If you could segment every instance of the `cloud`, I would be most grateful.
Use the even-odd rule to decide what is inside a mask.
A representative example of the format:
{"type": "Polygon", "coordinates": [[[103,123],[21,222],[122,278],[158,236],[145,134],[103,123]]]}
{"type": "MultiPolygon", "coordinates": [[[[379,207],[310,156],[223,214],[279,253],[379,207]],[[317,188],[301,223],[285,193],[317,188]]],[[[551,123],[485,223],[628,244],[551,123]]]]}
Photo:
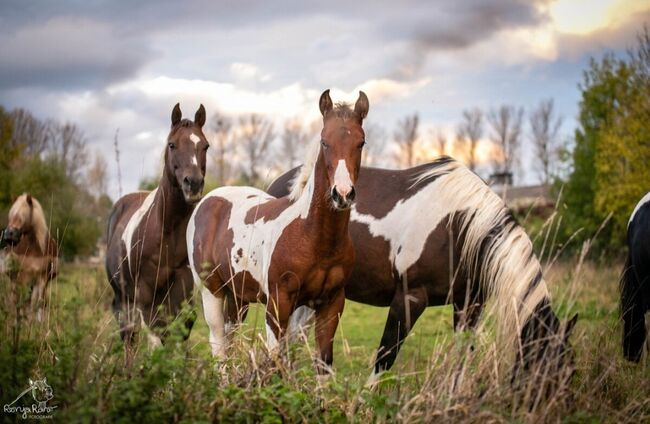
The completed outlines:
{"type": "Polygon", "coordinates": [[[539,25],[549,18],[542,7],[546,0],[529,1],[525,0],[498,0],[489,2],[477,0],[459,2],[430,3],[425,6],[421,5],[412,12],[397,20],[396,24],[409,44],[401,60],[392,75],[396,78],[408,79],[417,76],[431,54],[463,50],[490,39],[502,31],[539,25]]]}
{"type": "Polygon", "coordinates": [[[131,39],[128,35],[116,33],[108,24],[84,18],[54,18],[42,24],[25,26],[10,34],[3,35],[0,39],[0,48],[3,58],[0,62],[0,88],[39,86],[54,88],[73,88],[103,85],[133,76],[152,56],[152,52],[141,42],[131,39]]]}

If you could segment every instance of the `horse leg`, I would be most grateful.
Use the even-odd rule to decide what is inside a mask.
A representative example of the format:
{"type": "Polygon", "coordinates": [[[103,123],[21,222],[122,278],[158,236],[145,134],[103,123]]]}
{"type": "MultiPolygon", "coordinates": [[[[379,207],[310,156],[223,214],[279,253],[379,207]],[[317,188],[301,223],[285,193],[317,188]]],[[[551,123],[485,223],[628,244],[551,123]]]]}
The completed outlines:
{"type": "Polygon", "coordinates": [[[333,341],[340,317],[344,308],[345,297],[344,290],[341,289],[332,295],[329,302],[318,307],[315,316],[316,320],[315,331],[315,336],[320,355],[320,360],[317,369],[319,375],[330,374],[333,361],[333,341]]]}
{"type": "Polygon", "coordinates": [[[196,318],[196,312],[193,306],[193,291],[194,283],[192,274],[190,269],[185,267],[176,270],[174,274],[174,279],[169,292],[169,308],[173,319],[176,319],[182,312],[183,302],[187,301],[189,309],[185,315],[183,323],[186,331],[182,333],[183,340],[188,340],[196,318]]]}
{"type": "Polygon", "coordinates": [[[225,307],[226,315],[225,327],[227,336],[230,338],[237,326],[245,321],[249,307],[249,303],[237,298],[231,290],[229,290],[225,297],[225,307]]]}
{"type": "Polygon", "coordinates": [[[398,289],[391,303],[383,335],[376,356],[373,372],[368,380],[367,385],[374,385],[380,374],[392,367],[403,342],[417,320],[426,308],[428,301],[427,293],[424,287],[417,287],[409,288],[406,292],[402,289],[398,289]]]}
{"type": "Polygon", "coordinates": [[[271,352],[280,346],[280,341],[287,331],[290,316],[294,308],[294,303],[292,298],[283,290],[274,284],[269,284],[269,288],[274,287],[276,289],[271,289],[267,301],[265,318],[266,318],[267,347],[271,352]]]}
{"type": "Polygon", "coordinates": [[[226,359],[226,345],[227,341],[225,335],[224,306],[224,290],[222,289],[215,294],[203,285],[201,288],[204,316],[210,330],[209,341],[213,356],[219,359],[226,359]]]}
{"type": "Polygon", "coordinates": [[[31,308],[32,312],[36,314],[37,321],[41,322],[43,319],[43,312],[44,314],[46,300],[45,295],[45,290],[47,283],[47,279],[44,275],[39,275],[36,279],[36,283],[33,288],[32,293],[31,304],[31,308]]]}

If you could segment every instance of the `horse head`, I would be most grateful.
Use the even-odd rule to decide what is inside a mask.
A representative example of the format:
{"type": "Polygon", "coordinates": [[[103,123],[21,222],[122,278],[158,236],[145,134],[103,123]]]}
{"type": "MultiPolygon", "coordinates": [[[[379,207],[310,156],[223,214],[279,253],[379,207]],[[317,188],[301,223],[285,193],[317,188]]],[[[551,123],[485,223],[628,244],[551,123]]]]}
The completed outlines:
{"type": "Polygon", "coordinates": [[[165,152],[165,174],[169,183],[181,189],[186,203],[194,204],[200,200],[203,191],[206,166],[206,158],[209,144],[202,130],[206,120],[205,108],[201,104],[195,115],[194,121],[183,119],[179,104],[175,104],[171,117],[171,128],[167,142],[167,148],[165,152]]]}
{"type": "Polygon", "coordinates": [[[325,163],[330,190],[329,191],[333,207],[337,210],[344,210],[350,207],[355,197],[354,185],[357,179],[361,161],[362,149],[365,143],[365,134],[361,124],[367,115],[369,107],[368,97],[361,91],[353,109],[344,104],[333,105],[328,89],[322,93],[319,103],[320,110],[323,117],[323,128],[321,132],[321,147],[320,154],[325,163]]]}
{"type": "Polygon", "coordinates": [[[9,245],[14,246],[20,242],[22,235],[32,230],[32,224],[34,213],[35,201],[30,194],[25,193],[18,197],[9,211],[8,224],[7,228],[3,231],[2,240],[9,245]]]}

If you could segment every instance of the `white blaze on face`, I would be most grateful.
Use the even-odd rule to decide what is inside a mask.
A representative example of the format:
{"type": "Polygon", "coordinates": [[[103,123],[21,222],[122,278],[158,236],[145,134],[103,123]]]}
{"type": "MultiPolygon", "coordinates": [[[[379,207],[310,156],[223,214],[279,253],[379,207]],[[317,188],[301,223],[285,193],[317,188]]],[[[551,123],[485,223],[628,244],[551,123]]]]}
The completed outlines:
{"type": "MultiPolygon", "coordinates": [[[[197,150],[196,149],[197,144],[201,141],[200,137],[193,133],[192,132],[189,138],[193,142],[195,146],[195,151],[197,150]]],[[[196,152],[195,152],[195,155],[192,158],[192,165],[197,165],[197,163],[196,152]]]]}
{"type": "Polygon", "coordinates": [[[192,133],[189,138],[195,145],[196,146],[200,141],[201,140],[200,137],[193,133],[192,133]]]}
{"type": "Polygon", "coordinates": [[[334,184],[335,188],[341,196],[345,198],[349,194],[352,189],[353,184],[348,170],[346,165],[345,160],[341,159],[338,163],[337,167],[335,171],[334,180],[334,184]]]}

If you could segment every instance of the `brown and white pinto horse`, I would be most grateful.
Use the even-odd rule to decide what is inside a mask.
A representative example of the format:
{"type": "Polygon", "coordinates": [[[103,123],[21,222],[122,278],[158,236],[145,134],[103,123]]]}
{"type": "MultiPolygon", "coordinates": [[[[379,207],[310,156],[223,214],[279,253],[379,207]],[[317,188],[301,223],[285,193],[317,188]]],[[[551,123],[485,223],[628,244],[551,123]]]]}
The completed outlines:
{"type": "Polygon", "coordinates": [[[319,373],[325,373],[333,361],[333,339],[344,304],[344,284],[352,269],[354,253],[348,230],[350,207],[355,197],[355,189],[365,137],[361,124],[369,109],[368,98],[361,92],[353,110],[343,103],[333,106],[327,89],[321,96],[319,104],[323,119],[320,146],[314,144],[315,157],[298,178],[290,195],[277,199],[260,190],[249,187],[221,187],[207,194],[197,207],[188,226],[187,237],[188,253],[195,282],[201,286],[205,317],[210,329],[210,341],[214,356],[224,357],[226,348],[224,298],[232,295],[241,303],[266,302],[267,344],[274,349],[285,333],[291,313],[299,306],[308,305],[316,311],[316,340],[322,362],[318,367],[319,373]]]}
{"type": "MultiPolygon", "coordinates": [[[[107,237],[106,271],[114,293],[113,310],[120,326],[120,334],[127,345],[131,341],[138,324],[161,327],[167,324],[169,318],[178,314],[184,300],[189,300],[192,293],[192,277],[188,264],[185,236],[188,221],[194,206],[201,198],[206,167],[206,154],[209,144],[202,130],[206,117],[203,105],[196,112],[194,122],[182,118],[180,107],[176,103],[171,116],[171,130],[168,136],[164,157],[164,170],[158,187],[150,192],[139,192],[126,195],[116,202],[109,218],[107,237]],[[157,310],[162,306],[163,314],[157,310]]],[[[162,342],[158,336],[149,333],[149,344],[156,345],[162,342]]],[[[186,324],[190,329],[193,322],[189,319],[186,324]]]]}
{"type": "MultiPolygon", "coordinates": [[[[391,306],[369,383],[393,365],[401,345],[426,306],[454,304],[454,328],[475,327],[487,298],[494,298],[501,337],[515,345],[516,334],[520,334],[519,362],[526,370],[552,350],[563,356],[575,318],[565,325],[561,325],[551,308],[548,290],[543,278],[540,264],[534,255],[531,241],[500,198],[477,176],[459,162],[444,156],[434,162],[404,170],[362,169],[357,185],[359,193],[351,214],[350,232],[357,254],[352,274],[346,285],[345,295],[348,299],[375,306],[391,306]]],[[[287,193],[291,181],[298,172],[297,168],[279,177],[267,191],[276,197],[287,193]]],[[[308,318],[309,314],[302,310],[295,314],[308,318]]]]}
{"type": "Polygon", "coordinates": [[[23,194],[16,199],[10,209],[8,219],[8,226],[2,233],[2,243],[6,246],[3,250],[2,271],[8,274],[13,284],[20,285],[31,284],[31,312],[36,314],[37,319],[41,321],[46,304],[46,298],[45,293],[48,282],[56,277],[58,266],[58,250],[56,242],[50,237],[43,209],[39,202],[29,194],[23,194]]]}

